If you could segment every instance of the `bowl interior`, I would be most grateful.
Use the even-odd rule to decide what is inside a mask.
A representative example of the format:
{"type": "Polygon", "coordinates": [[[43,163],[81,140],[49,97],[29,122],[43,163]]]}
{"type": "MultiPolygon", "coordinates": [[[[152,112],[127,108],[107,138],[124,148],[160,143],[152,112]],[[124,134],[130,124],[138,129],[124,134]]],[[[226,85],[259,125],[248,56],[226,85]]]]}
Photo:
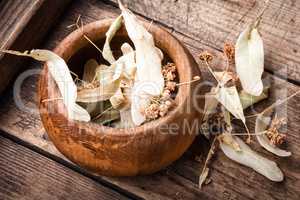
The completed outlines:
{"type": "MultiPolygon", "coordinates": [[[[89,59],[93,59],[97,60],[99,64],[104,64],[109,66],[110,65],[102,56],[102,55],[92,44],[88,43],[87,45],[81,48],[75,52],[74,53],[67,62],[68,65],[71,70],[81,77],[83,73],[83,69],[85,64],[89,59]]],[[[115,58],[118,59],[122,54],[121,50],[121,45],[126,42],[129,43],[134,49],[134,46],[128,36],[117,34],[112,40],[110,44],[113,53],[115,58]]],[[[163,52],[164,56],[162,63],[163,66],[169,62],[173,62],[169,55],[165,52],[163,52]]],[[[94,42],[101,50],[103,48],[105,40],[105,38],[101,38],[94,42]]]]}
{"type": "MultiPolygon", "coordinates": [[[[153,25],[150,30],[155,40],[155,45],[163,51],[164,55],[163,65],[170,61],[176,64],[178,76],[178,82],[186,82],[192,80],[193,74],[195,74],[194,62],[189,53],[176,38],[166,31],[157,26],[153,25]]],[[[64,115],[64,120],[68,121],[69,124],[75,124],[82,129],[90,129],[91,127],[96,130],[101,129],[102,133],[108,135],[110,134],[122,136],[130,134],[133,132],[137,134],[146,132],[157,128],[162,124],[168,124],[176,118],[185,116],[186,110],[189,106],[187,103],[192,91],[192,84],[186,84],[179,87],[177,93],[175,100],[176,105],[166,116],[153,121],[147,122],[140,126],[130,129],[131,131],[119,129],[119,131],[115,131],[115,128],[107,127],[94,123],[74,122],[67,120],[67,112],[59,113],[64,115]]],[[[100,63],[106,63],[97,49],[85,39],[82,30],[76,30],[62,41],[54,51],[66,61],[71,70],[80,76],[82,76],[84,66],[87,60],[94,58],[100,63]]],[[[103,47],[105,39],[105,34],[113,20],[104,20],[89,24],[83,27],[85,35],[87,35],[100,49],[103,47]]],[[[126,41],[133,46],[127,34],[124,24],[111,41],[111,47],[117,59],[121,54],[120,46],[126,41]]],[[[45,95],[40,97],[46,99],[57,97],[58,93],[56,86],[55,92],[50,94],[45,91],[45,95]]],[[[64,107],[62,102],[57,102],[57,107],[64,107]]],[[[149,23],[145,23],[145,27],[149,27],[149,23]]],[[[42,80],[41,85],[45,84],[42,80]]],[[[52,79],[48,74],[47,76],[52,79]]]]}
{"type": "MultiPolygon", "coordinates": [[[[82,77],[85,63],[90,59],[95,59],[100,64],[110,65],[102,56],[101,52],[94,47],[91,43],[87,43],[87,44],[76,51],[71,56],[67,62],[68,66],[72,72],[76,73],[80,78],[82,77]]],[[[125,43],[125,42],[129,43],[134,49],[134,45],[128,36],[126,31],[123,26],[121,31],[114,37],[113,38],[110,44],[113,53],[115,58],[118,59],[122,54],[121,49],[121,45],[125,43]]],[[[173,61],[167,53],[160,46],[156,45],[157,47],[161,49],[164,55],[164,57],[162,61],[162,66],[168,63],[173,61]]],[[[95,41],[93,41],[101,50],[103,47],[105,42],[105,38],[102,37],[95,41]]],[[[174,100],[178,91],[177,87],[176,89],[171,95],[171,96],[174,100]]],[[[178,72],[176,76],[175,82],[179,82],[179,79],[178,72]]],[[[177,108],[176,107],[175,105],[173,109],[177,108]]],[[[101,107],[99,107],[100,111],[101,107]]],[[[157,120],[152,120],[155,121],[157,120]]]]}

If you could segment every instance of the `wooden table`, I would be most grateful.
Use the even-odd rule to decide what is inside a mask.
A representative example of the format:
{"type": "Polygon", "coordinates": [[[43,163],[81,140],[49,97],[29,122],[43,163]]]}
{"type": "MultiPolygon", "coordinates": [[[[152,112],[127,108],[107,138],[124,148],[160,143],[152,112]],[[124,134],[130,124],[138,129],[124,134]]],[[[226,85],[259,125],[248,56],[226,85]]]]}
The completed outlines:
{"type": "MultiPolygon", "coordinates": [[[[17,108],[12,98],[12,85],[0,98],[0,199],[227,199],[291,199],[295,200],[300,199],[300,137],[299,130],[300,126],[299,95],[287,103],[288,123],[287,136],[287,148],[294,153],[290,158],[278,158],[265,151],[256,142],[251,146],[261,154],[277,162],[285,175],[285,180],[281,183],[274,183],[245,167],[235,163],[226,158],[222,152],[217,152],[211,166],[211,183],[200,190],[197,185],[200,170],[203,165],[203,159],[198,160],[197,157],[204,158],[208,148],[208,142],[200,135],[184,156],[167,168],[153,175],[127,178],[114,178],[97,176],[73,164],[57,151],[53,145],[48,139],[37,112],[30,113],[17,108]]],[[[234,42],[245,25],[253,20],[263,5],[262,1],[250,0],[168,0],[123,0],[126,4],[142,18],[149,20],[167,29],[183,42],[195,57],[204,49],[214,53],[216,66],[222,66],[222,49],[225,41],[234,42]]],[[[299,90],[300,76],[300,18],[298,14],[300,10],[300,1],[272,0],[263,18],[261,29],[266,48],[266,56],[265,71],[266,77],[274,83],[271,89],[271,97],[255,106],[256,111],[260,111],[267,105],[275,101],[275,96],[287,90],[287,95],[299,90]]],[[[73,29],[67,29],[68,25],[73,24],[80,14],[85,23],[103,19],[115,17],[120,13],[115,1],[83,0],[74,0],[69,6],[65,7],[64,12],[53,28],[49,30],[44,42],[33,45],[40,48],[52,49],[73,29]]],[[[21,99],[26,106],[36,108],[37,75],[25,80],[22,89],[21,99]]],[[[36,69],[42,67],[37,62],[22,67],[36,69]]],[[[249,119],[248,125],[253,129],[255,119],[249,119]]],[[[36,30],[31,38],[39,34],[36,30]]],[[[204,69],[204,78],[207,75],[204,69]]],[[[20,57],[15,59],[23,61],[20,57]]]]}

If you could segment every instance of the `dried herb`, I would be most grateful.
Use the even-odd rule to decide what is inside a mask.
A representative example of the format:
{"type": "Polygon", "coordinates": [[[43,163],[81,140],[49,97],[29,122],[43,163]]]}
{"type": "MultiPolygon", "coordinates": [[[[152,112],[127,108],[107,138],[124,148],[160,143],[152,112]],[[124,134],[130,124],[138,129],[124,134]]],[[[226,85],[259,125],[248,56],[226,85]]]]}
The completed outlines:
{"type": "Polygon", "coordinates": [[[112,64],[116,61],[113,55],[112,51],[110,47],[110,43],[112,39],[116,33],[121,27],[122,23],[122,16],[120,16],[115,19],[115,20],[111,25],[109,29],[106,34],[106,38],[102,53],[104,59],[105,59],[111,64],[112,64]]]}
{"type": "Polygon", "coordinates": [[[164,81],[161,70],[161,54],[157,50],[155,46],[153,37],[142,25],[131,11],[124,7],[119,0],[119,5],[125,22],[125,26],[129,37],[134,44],[136,52],[136,63],[138,67],[133,90],[132,91],[132,105],[131,110],[133,122],[137,125],[142,124],[146,119],[145,115],[141,112],[150,104],[150,100],[153,96],[157,96],[162,93],[164,86],[164,81]]]}
{"type": "Polygon", "coordinates": [[[48,69],[50,73],[54,79],[57,85],[62,96],[63,101],[68,111],[68,118],[81,121],[90,121],[90,116],[88,112],[77,104],[76,105],[77,92],[77,88],[72,78],[68,67],[63,59],[51,51],[47,50],[41,50],[37,49],[30,51],[25,51],[24,53],[15,51],[7,50],[1,50],[1,52],[6,53],[12,54],[20,56],[24,56],[31,57],[39,61],[47,62],[48,69]]]}
{"type": "Polygon", "coordinates": [[[240,149],[240,151],[238,151],[230,145],[221,140],[220,141],[220,147],[227,157],[241,164],[249,167],[273,181],[279,182],[283,181],[283,173],[278,167],[276,163],[265,158],[261,156],[252,150],[240,139],[238,137],[232,136],[232,141],[239,145],[240,149]]]}
{"type": "Polygon", "coordinates": [[[265,87],[263,91],[259,96],[255,96],[251,95],[246,92],[244,91],[246,90],[242,90],[239,92],[239,96],[242,104],[243,109],[246,109],[251,106],[258,102],[259,102],[269,97],[268,96],[269,87],[265,87]]]}
{"type": "Polygon", "coordinates": [[[264,69],[264,53],[263,42],[259,34],[257,29],[252,26],[248,26],[240,35],[235,46],[235,55],[236,71],[238,75],[242,85],[243,89],[248,93],[255,96],[259,96],[263,90],[262,76],[264,69]]]}
{"type": "Polygon", "coordinates": [[[243,110],[239,96],[239,95],[235,86],[231,86],[233,87],[220,87],[216,89],[216,93],[215,97],[230,113],[238,119],[242,120],[242,121],[245,125],[246,121],[245,117],[243,111],[243,110]]]}
{"type": "Polygon", "coordinates": [[[274,119],[270,118],[274,110],[270,109],[265,112],[263,112],[259,114],[256,120],[255,128],[255,132],[265,132],[265,134],[262,134],[256,135],[256,137],[260,145],[270,152],[271,152],[276,155],[282,157],[286,157],[291,155],[291,153],[276,146],[277,145],[281,143],[285,137],[285,135],[281,134],[278,130],[282,124],[282,121],[278,121],[278,117],[277,119],[276,115],[274,119]],[[270,128],[269,126],[270,123],[270,128]]]}
{"type": "Polygon", "coordinates": [[[199,177],[199,180],[198,185],[201,190],[203,184],[207,179],[209,172],[209,168],[207,166],[213,156],[214,155],[216,146],[215,146],[217,139],[217,137],[215,137],[212,143],[206,159],[201,173],[199,177]]]}

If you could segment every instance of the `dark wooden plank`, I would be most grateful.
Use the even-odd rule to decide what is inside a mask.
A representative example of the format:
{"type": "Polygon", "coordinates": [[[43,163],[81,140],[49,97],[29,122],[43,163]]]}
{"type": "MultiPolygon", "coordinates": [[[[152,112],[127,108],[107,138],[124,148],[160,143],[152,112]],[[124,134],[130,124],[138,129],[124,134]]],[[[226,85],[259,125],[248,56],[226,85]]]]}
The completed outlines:
{"type": "MultiPolygon", "coordinates": [[[[150,1],[146,0],[122,0],[128,7],[142,15],[166,25],[171,29],[193,39],[200,44],[209,46],[219,50],[223,48],[224,42],[228,41],[235,42],[239,33],[250,23],[254,20],[263,7],[264,1],[259,1],[251,0],[247,1],[237,0],[180,0],[176,1],[154,0],[150,1]]],[[[298,15],[300,8],[300,2],[293,0],[289,1],[281,0],[271,0],[269,8],[265,12],[260,28],[265,44],[266,61],[265,66],[267,70],[276,72],[280,76],[286,77],[300,84],[300,71],[299,67],[300,61],[300,51],[297,49],[300,44],[300,16],[298,15]]],[[[115,3],[118,0],[110,0],[115,3]]]]}
{"type": "Polygon", "coordinates": [[[0,148],[1,152],[0,157],[0,199],[31,199],[47,200],[50,199],[92,199],[90,200],[99,199],[128,199],[128,198],[82,175],[77,173],[72,170],[22,146],[15,143],[5,138],[0,135],[0,148]]]}
{"type": "MultiPolygon", "coordinates": [[[[299,169],[300,151],[299,146],[300,138],[298,133],[300,120],[299,115],[299,96],[288,103],[287,110],[289,118],[288,137],[288,149],[293,152],[293,157],[286,159],[279,159],[266,152],[255,143],[253,147],[262,154],[273,160],[276,160],[286,175],[286,180],[282,183],[273,183],[258,174],[247,168],[234,163],[225,157],[222,153],[218,153],[213,166],[212,183],[200,191],[197,187],[197,179],[203,162],[200,163],[193,160],[196,155],[204,154],[208,147],[201,137],[198,137],[196,142],[185,156],[165,170],[150,176],[142,176],[130,178],[113,178],[101,177],[101,178],[114,184],[123,189],[127,190],[147,199],[197,199],[201,198],[218,199],[297,199],[299,192],[299,169]]],[[[38,113],[29,114],[17,108],[9,94],[2,98],[0,110],[1,115],[0,122],[0,128],[17,137],[41,148],[49,152],[57,157],[57,159],[64,159],[46,138],[39,117],[38,113]]],[[[53,30],[44,47],[52,49],[56,44],[70,32],[66,27],[74,22],[80,13],[85,23],[100,19],[115,17],[119,14],[119,10],[113,7],[96,0],[87,0],[89,1],[77,0],[72,6],[65,15],[60,24],[53,30]]],[[[184,35],[174,32],[177,37],[184,42],[195,57],[204,49],[212,52],[215,56],[215,62],[218,66],[222,66],[222,56],[219,50],[200,43],[184,35]]],[[[299,87],[270,75],[267,76],[273,81],[272,92],[272,98],[260,104],[254,108],[258,111],[275,100],[277,94],[279,96],[287,89],[289,94],[300,89],[299,87]]],[[[23,86],[22,100],[29,106],[35,107],[34,99],[36,99],[36,79],[32,76],[23,86]]],[[[253,126],[253,119],[250,119],[248,125],[253,126]]]]}
{"type": "MultiPolygon", "coordinates": [[[[60,1],[60,0],[8,0],[0,2],[0,41],[0,49],[10,49],[8,48],[23,50],[26,48],[33,48],[40,43],[47,32],[71,0],[60,1]]],[[[7,55],[4,56],[0,55],[0,72],[1,76],[0,83],[0,94],[5,88],[17,72],[21,63],[20,60],[16,59],[11,56],[7,55]]]]}

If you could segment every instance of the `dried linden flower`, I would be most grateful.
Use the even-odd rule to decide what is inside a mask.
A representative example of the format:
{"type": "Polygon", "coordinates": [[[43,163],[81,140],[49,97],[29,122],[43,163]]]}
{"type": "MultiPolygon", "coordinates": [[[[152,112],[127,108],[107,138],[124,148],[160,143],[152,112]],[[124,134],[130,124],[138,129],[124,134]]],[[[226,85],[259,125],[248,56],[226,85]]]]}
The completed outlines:
{"type": "Polygon", "coordinates": [[[227,58],[230,63],[234,62],[235,56],[235,48],[233,44],[229,43],[225,43],[224,46],[223,50],[224,54],[227,58]]]}
{"type": "Polygon", "coordinates": [[[162,70],[162,74],[163,74],[165,80],[169,81],[173,81],[176,77],[176,67],[174,63],[169,63],[165,65],[164,65],[162,70]]]}
{"type": "Polygon", "coordinates": [[[144,112],[147,119],[151,120],[155,119],[159,117],[159,105],[154,103],[152,104],[150,104],[149,107],[146,108],[144,112]]]}
{"type": "Polygon", "coordinates": [[[199,58],[200,60],[205,62],[210,63],[213,59],[213,58],[212,54],[207,51],[204,51],[200,53],[199,58]]]}
{"type": "Polygon", "coordinates": [[[269,138],[271,143],[275,145],[280,145],[284,142],[286,138],[286,134],[283,134],[279,132],[280,127],[286,123],[286,120],[284,118],[280,118],[274,117],[269,128],[266,133],[267,137],[269,138]]]}
{"type": "Polygon", "coordinates": [[[175,91],[176,87],[176,82],[172,81],[168,81],[166,84],[166,89],[171,91],[175,91]]]}

